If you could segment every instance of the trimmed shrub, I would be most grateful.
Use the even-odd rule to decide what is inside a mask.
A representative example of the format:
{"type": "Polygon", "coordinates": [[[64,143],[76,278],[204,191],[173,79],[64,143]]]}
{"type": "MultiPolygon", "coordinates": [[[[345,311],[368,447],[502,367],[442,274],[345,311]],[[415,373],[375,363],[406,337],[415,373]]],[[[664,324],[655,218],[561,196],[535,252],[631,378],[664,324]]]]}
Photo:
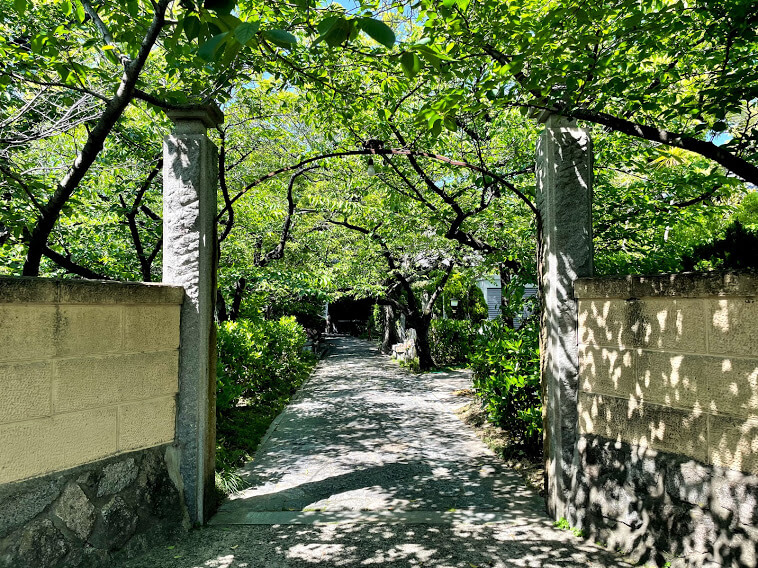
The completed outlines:
{"type": "Polygon", "coordinates": [[[282,410],[299,386],[308,376],[316,361],[312,353],[304,350],[306,339],[306,331],[290,316],[271,321],[261,319],[224,322],[218,326],[217,341],[218,350],[217,369],[217,425],[216,486],[221,496],[241,488],[242,481],[236,471],[254,452],[270,424],[282,410]]]}
{"type": "Polygon", "coordinates": [[[218,353],[217,368],[217,410],[219,414],[238,405],[243,398],[254,403],[278,399],[281,395],[294,391],[311,369],[310,358],[303,350],[307,339],[305,331],[296,321],[294,317],[290,316],[273,321],[263,320],[241,320],[219,324],[217,336],[218,353]]]}

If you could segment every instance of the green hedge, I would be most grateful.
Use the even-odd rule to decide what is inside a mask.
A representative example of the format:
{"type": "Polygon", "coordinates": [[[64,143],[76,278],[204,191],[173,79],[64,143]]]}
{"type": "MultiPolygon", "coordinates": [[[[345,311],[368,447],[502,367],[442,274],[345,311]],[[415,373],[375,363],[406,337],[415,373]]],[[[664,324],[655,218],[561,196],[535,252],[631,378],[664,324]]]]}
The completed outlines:
{"type": "Polygon", "coordinates": [[[305,331],[296,321],[294,317],[290,316],[271,321],[265,320],[242,320],[221,323],[218,327],[217,341],[218,349],[217,372],[217,411],[220,415],[239,404],[242,399],[254,404],[277,400],[283,395],[294,391],[311,370],[310,357],[304,351],[307,338],[305,331]]]}
{"type": "Polygon", "coordinates": [[[539,331],[535,320],[527,321],[526,326],[518,330],[511,329],[498,319],[485,323],[481,334],[477,336],[470,359],[474,387],[492,421],[507,430],[518,439],[526,450],[533,454],[539,453],[541,448],[542,416],[539,364],[539,331]]]}
{"type": "Polygon", "coordinates": [[[476,334],[476,330],[469,320],[433,319],[430,326],[429,336],[432,358],[437,366],[453,365],[465,363],[471,353],[476,334]]]}

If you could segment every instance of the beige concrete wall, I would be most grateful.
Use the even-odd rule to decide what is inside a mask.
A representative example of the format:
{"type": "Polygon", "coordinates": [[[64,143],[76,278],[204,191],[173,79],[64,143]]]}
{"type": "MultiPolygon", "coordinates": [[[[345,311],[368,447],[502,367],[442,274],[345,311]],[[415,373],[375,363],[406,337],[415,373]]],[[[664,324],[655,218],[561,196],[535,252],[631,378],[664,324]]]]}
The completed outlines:
{"type": "Polygon", "coordinates": [[[712,465],[754,474],[758,473],[758,276],[743,274],[712,274],[579,280],[575,287],[579,310],[580,373],[579,424],[581,434],[592,434],[650,449],[682,454],[712,465]]]}
{"type": "Polygon", "coordinates": [[[183,291],[180,287],[131,283],[111,283],[19,278],[0,278],[0,483],[7,483],[69,468],[128,451],[160,445],[174,440],[178,370],[179,322],[183,291]]]}

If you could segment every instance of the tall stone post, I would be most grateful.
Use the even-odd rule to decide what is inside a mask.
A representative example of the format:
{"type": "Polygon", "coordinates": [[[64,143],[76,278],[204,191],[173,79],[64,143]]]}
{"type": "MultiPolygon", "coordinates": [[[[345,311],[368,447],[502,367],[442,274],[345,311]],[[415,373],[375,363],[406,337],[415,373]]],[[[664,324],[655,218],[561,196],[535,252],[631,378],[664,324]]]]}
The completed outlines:
{"type": "Polygon", "coordinates": [[[578,347],[577,305],[573,292],[573,283],[577,278],[591,276],[593,271],[592,223],[591,216],[592,194],[592,151],[589,133],[559,115],[549,115],[545,122],[545,128],[537,143],[537,204],[541,219],[539,262],[542,304],[541,349],[541,367],[544,414],[547,507],[551,516],[572,519],[571,488],[575,473],[574,452],[577,439],[578,347]]]}
{"type": "Polygon", "coordinates": [[[223,121],[223,114],[215,107],[198,107],[193,110],[171,111],[167,113],[174,123],[174,131],[164,139],[163,194],[163,282],[184,286],[185,299],[182,307],[179,362],[179,386],[176,435],[181,457],[180,468],[185,499],[192,523],[204,523],[214,510],[215,428],[216,357],[215,330],[213,317],[216,285],[216,239],[217,149],[205,132],[223,121]]]}

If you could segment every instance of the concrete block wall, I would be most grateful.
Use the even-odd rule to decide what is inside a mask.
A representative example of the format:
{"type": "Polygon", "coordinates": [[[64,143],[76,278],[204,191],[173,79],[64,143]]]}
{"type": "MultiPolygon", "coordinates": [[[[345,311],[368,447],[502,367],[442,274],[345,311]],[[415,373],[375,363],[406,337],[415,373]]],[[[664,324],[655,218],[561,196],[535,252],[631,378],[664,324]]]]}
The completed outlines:
{"type": "Polygon", "coordinates": [[[728,273],[699,275],[693,274],[577,280],[574,293],[578,301],[580,367],[578,406],[580,436],[575,455],[578,471],[575,485],[576,522],[612,541],[614,546],[648,556],[667,554],[684,558],[688,566],[707,561],[736,566],[756,566],[758,507],[758,275],[728,273]]]}
{"type": "Polygon", "coordinates": [[[22,278],[0,278],[0,484],[23,480],[71,468],[123,453],[173,442],[175,435],[180,310],[184,294],[182,287],[159,285],[22,278]]]}

